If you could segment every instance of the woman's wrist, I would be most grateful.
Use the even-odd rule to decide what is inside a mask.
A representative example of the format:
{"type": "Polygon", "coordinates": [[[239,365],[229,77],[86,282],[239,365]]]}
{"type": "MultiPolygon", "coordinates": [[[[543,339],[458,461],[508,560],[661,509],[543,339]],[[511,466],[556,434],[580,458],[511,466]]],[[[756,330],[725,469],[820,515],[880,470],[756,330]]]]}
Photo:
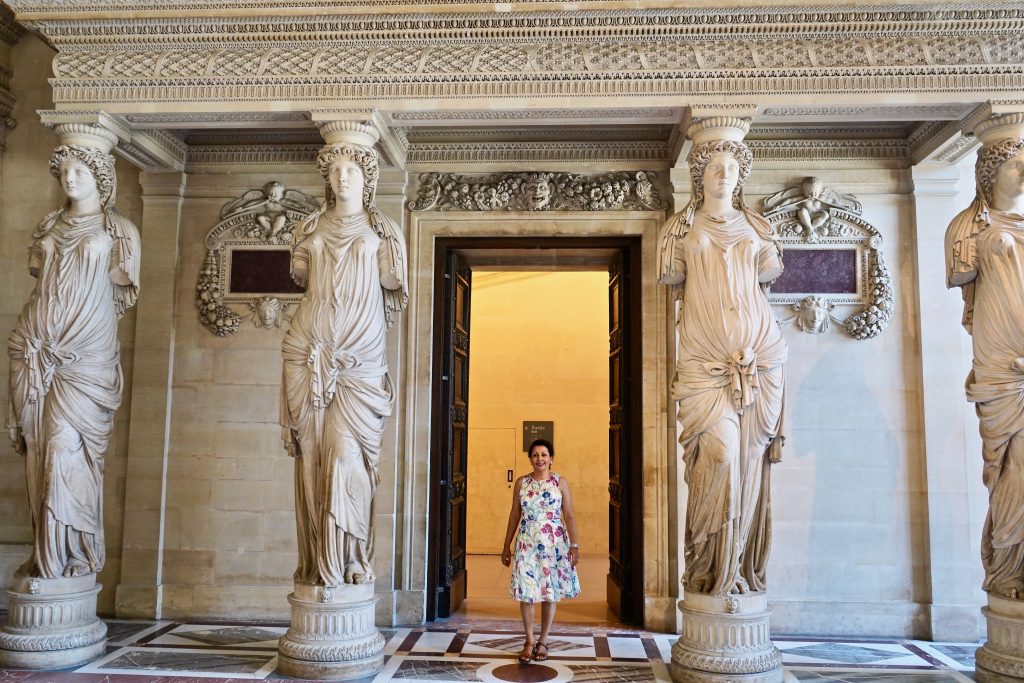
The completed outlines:
{"type": "Polygon", "coordinates": [[[579,550],[579,545],[574,543],[572,543],[569,545],[569,549],[571,550],[576,549],[574,550],[579,550]]]}

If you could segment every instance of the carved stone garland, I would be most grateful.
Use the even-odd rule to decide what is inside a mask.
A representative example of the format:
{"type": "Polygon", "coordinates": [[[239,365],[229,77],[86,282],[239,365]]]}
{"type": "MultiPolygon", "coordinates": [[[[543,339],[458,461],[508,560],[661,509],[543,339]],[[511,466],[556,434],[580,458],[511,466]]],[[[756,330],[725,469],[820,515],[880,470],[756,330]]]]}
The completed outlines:
{"type": "Polygon", "coordinates": [[[294,231],[300,221],[319,208],[320,200],[296,190],[286,190],[279,182],[271,181],[261,189],[251,190],[225,205],[221,212],[221,220],[206,236],[207,255],[197,281],[196,304],[200,322],[213,333],[221,337],[235,334],[241,325],[251,321],[256,328],[270,329],[279,328],[287,308],[301,298],[301,294],[287,293],[273,293],[262,296],[250,293],[232,293],[230,286],[230,262],[232,251],[239,249],[287,250],[293,242],[294,231]],[[227,304],[242,304],[249,309],[249,313],[240,313],[227,304]]]}
{"type": "Polygon", "coordinates": [[[547,172],[507,173],[481,177],[470,177],[454,174],[427,173],[421,175],[417,198],[409,204],[409,209],[414,211],[439,210],[496,211],[542,211],[555,210],[568,211],[635,210],[662,210],[668,207],[655,185],[657,175],[650,171],[608,173],[595,176],[547,172]]]}
{"type": "Polygon", "coordinates": [[[876,337],[884,331],[891,320],[894,303],[894,287],[882,253],[882,237],[877,229],[862,218],[862,206],[853,196],[841,194],[821,185],[819,178],[807,177],[800,184],[764,199],[763,212],[775,228],[786,250],[820,247],[856,249],[857,293],[837,294],[816,292],[786,293],[771,293],[771,303],[785,305],[793,314],[781,321],[785,326],[795,322],[800,331],[817,334],[829,331],[832,322],[838,323],[855,339],[864,340],[876,337]],[[861,305],[861,310],[844,318],[833,313],[834,308],[844,305],[861,305]]]}

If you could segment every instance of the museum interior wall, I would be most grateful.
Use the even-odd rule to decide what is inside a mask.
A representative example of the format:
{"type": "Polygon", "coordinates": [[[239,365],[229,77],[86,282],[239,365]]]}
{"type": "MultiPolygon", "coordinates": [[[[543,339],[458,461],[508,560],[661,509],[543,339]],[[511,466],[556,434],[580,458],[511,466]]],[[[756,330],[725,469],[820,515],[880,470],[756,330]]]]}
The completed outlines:
{"type": "Polygon", "coordinates": [[[553,421],[556,441],[556,471],[570,482],[577,518],[588,521],[579,528],[581,550],[586,555],[606,555],[608,547],[608,272],[473,272],[471,324],[467,553],[500,555],[508,518],[511,487],[506,481],[509,468],[517,478],[529,470],[522,434],[524,421],[553,421]]]}
{"type": "MultiPolygon", "coordinates": [[[[980,445],[973,408],[963,400],[963,382],[970,365],[970,340],[960,327],[961,295],[945,289],[943,235],[951,218],[974,198],[973,153],[938,159],[915,148],[914,126],[956,126],[967,113],[958,111],[922,124],[897,111],[895,122],[868,124],[810,121],[785,114],[752,133],[755,162],[745,195],[752,206],[810,176],[862,203],[861,217],[877,229],[895,296],[887,329],[869,339],[855,339],[835,321],[828,330],[804,331],[789,304],[775,304],[789,349],[785,448],[772,480],[774,539],[768,570],[775,634],[930,637],[974,641],[983,631],[979,545],[987,498],[981,479],[980,445]],[[792,142],[813,122],[815,143],[792,142]]],[[[286,620],[296,553],[292,462],[282,448],[279,422],[282,342],[288,315],[265,327],[247,319],[234,334],[219,336],[199,322],[196,285],[208,257],[205,241],[227,204],[271,181],[321,199],[324,193],[305,117],[302,134],[265,129],[257,142],[222,153],[209,144],[217,119],[190,132],[197,156],[173,169],[118,161],[118,210],[140,226],[143,244],[143,280],[138,306],[121,320],[119,332],[126,387],[106,463],[104,510],[109,560],[101,576],[100,612],[126,617],[286,620]]],[[[677,629],[682,526],[687,494],[667,400],[675,309],[670,290],[654,285],[655,226],[684,203],[688,190],[682,139],[663,140],[653,161],[643,137],[671,126],[660,120],[632,136],[628,130],[602,158],[551,154],[544,139],[517,161],[486,137],[466,143],[457,134],[423,133],[412,137],[409,168],[385,167],[377,197],[381,209],[408,232],[413,305],[389,334],[389,365],[399,388],[395,411],[385,434],[375,513],[377,623],[419,623],[424,618],[429,446],[429,343],[434,265],[430,246],[435,235],[635,234],[644,236],[644,367],[666,391],[644,394],[644,439],[665,446],[644,461],[644,540],[653,574],[645,582],[651,628],[677,629]],[[660,192],[675,199],[667,209],[593,212],[493,211],[412,211],[425,172],[487,175],[528,170],[606,172],[656,170],[660,192]]],[[[13,74],[9,88],[17,102],[0,163],[0,329],[10,331],[32,286],[24,260],[33,229],[63,198],[46,165],[57,138],[35,112],[55,110],[49,78],[54,50],[30,32],[2,50],[13,74]]],[[[0,580],[6,582],[27,555],[30,532],[20,457],[0,439],[0,505],[0,580]]],[[[590,470],[576,457],[607,451],[604,434],[590,431],[570,446],[574,415],[555,418],[560,469],[575,483],[580,501],[600,502],[608,487],[583,483],[590,470]]],[[[599,400],[585,410],[608,415],[600,376],[583,380],[567,361],[543,375],[599,400]]],[[[530,397],[511,399],[510,384],[524,383],[514,367],[528,363],[508,354],[501,392],[519,407],[530,397]]],[[[513,431],[523,420],[552,418],[506,406],[500,425],[513,431]]],[[[582,534],[600,545],[606,517],[582,534]]],[[[536,313],[537,296],[527,291],[514,303],[536,313]]],[[[6,397],[8,358],[0,353],[0,394],[6,397]]],[[[480,425],[499,426],[481,398],[480,425]]],[[[502,484],[497,507],[507,509],[507,489],[502,484]]],[[[632,114],[626,111],[615,124],[628,129],[632,114]]]]}

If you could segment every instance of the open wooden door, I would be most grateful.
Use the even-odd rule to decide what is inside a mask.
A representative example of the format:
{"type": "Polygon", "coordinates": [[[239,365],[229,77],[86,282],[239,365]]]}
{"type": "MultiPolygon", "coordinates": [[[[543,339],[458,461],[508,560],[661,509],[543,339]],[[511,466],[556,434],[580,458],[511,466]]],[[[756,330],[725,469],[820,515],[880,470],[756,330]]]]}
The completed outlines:
{"type": "Polygon", "coordinates": [[[471,271],[459,254],[452,250],[446,253],[443,268],[440,305],[441,317],[438,332],[440,347],[435,346],[435,357],[441,362],[435,366],[435,385],[440,391],[435,396],[439,406],[440,420],[435,426],[438,437],[435,441],[432,462],[436,470],[431,519],[437,550],[432,583],[436,588],[433,605],[428,605],[428,619],[448,617],[457,610],[466,595],[466,506],[467,476],[470,300],[471,271]]]}
{"type": "Polygon", "coordinates": [[[609,269],[609,563],[607,597],[610,608],[623,623],[642,624],[643,614],[642,571],[642,532],[640,450],[634,418],[640,413],[635,394],[634,372],[637,366],[632,346],[640,341],[634,339],[635,321],[632,300],[629,251],[620,253],[609,269]]]}

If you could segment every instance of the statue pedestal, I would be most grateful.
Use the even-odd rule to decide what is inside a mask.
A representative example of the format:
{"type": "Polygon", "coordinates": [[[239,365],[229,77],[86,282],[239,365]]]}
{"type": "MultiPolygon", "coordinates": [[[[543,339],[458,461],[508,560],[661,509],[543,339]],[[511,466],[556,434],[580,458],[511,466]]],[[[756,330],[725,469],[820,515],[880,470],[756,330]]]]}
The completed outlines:
{"type": "Polygon", "coordinates": [[[107,626],[96,615],[97,596],[101,589],[94,574],[79,577],[51,579],[17,577],[8,592],[9,608],[6,622],[0,629],[0,667],[31,669],[60,669],[81,665],[105,654],[107,626]]]}
{"type": "Polygon", "coordinates": [[[296,582],[293,593],[287,597],[292,606],[291,626],[279,642],[278,670],[283,674],[296,678],[320,680],[349,680],[375,675],[383,666],[384,639],[375,626],[375,597],[373,584],[348,585],[332,588],[296,582]]]}
{"type": "Polygon", "coordinates": [[[981,608],[987,622],[988,641],[976,651],[976,680],[990,683],[1024,680],[1024,600],[1013,600],[989,593],[988,598],[988,606],[981,608]]]}
{"type": "Polygon", "coordinates": [[[743,595],[715,596],[685,592],[684,599],[679,604],[682,615],[682,634],[672,648],[671,675],[675,682],[723,683],[728,682],[775,683],[783,681],[782,657],[769,638],[769,609],[767,603],[767,594],[763,592],[743,595]]]}

